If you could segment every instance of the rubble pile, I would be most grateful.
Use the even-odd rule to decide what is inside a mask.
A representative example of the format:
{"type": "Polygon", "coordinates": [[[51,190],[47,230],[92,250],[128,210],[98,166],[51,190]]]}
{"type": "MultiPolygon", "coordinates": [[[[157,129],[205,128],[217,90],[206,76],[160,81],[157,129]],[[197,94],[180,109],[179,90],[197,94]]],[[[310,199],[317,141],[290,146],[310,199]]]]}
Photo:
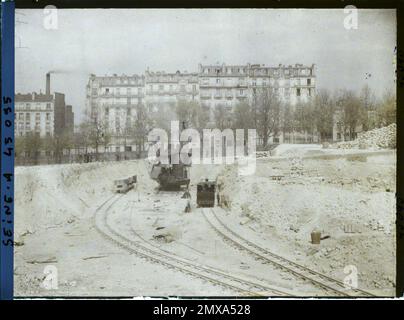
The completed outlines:
{"type": "Polygon", "coordinates": [[[258,151],[254,154],[256,154],[256,158],[266,158],[270,156],[271,155],[270,151],[258,151]]]}
{"type": "Polygon", "coordinates": [[[396,124],[394,123],[386,127],[374,129],[363,133],[359,134],[357,139],[353,141],[340,142],[335,145],[336,148],[349,149],[353,149],[357,148],[362,149],[379,149],[396,148],[396,124]]]}

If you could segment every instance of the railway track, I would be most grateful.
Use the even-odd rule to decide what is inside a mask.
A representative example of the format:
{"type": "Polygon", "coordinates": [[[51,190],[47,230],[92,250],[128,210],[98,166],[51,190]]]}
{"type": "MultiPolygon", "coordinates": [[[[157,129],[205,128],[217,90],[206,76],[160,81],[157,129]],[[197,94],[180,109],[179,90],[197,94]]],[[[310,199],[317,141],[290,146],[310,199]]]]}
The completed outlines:
{"type": "Polygon", "coordinates": [[[113,229],[108,222],[108,216],[109,212],[115,203],[121,199],[125,195],[114,195],[105,201],[101,206],[97,208],[94,217],[94,222],[97,229],[103,236],[120,247],[149,261],[163,265],[171,269],[177,270],[195,277],[208,281],[212,283],[241,293],[248,296],[292,296],[289,293],[270,287],[266,285],[231,275],[225,272],[208,266],[193,262],[183,258],[159,250],[146,243],[139,237],[139,241],[135,241],[120,233],[113,229]]]}
{"type": "Polygon", "coordinates": [[[228,241],[236,247],[243,250],[260,259],[275,266],[276,267],[313,284],[314,285],[332,293],[337,296],[373,296],[373,294],[363,290],[354,288],[347,290],[343,282],[318,272],[307,267],[287,259],[267,250],[244,238],[232,230],[221,221],[215,213],[213,209],[203,209],[203,215],[212,228],[223,238],[228,241]]]}

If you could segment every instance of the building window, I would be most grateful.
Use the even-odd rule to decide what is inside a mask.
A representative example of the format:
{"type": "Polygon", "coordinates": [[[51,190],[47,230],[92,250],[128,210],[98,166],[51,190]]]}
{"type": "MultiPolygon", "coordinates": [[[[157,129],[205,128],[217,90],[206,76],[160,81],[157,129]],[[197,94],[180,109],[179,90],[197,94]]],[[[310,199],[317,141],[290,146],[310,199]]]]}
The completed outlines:
{"type": "Polygon", "coordinates": [[[51,114],[50,113],[46,113],[46,120],[49,121],[50,121],[51,114]]]}
{"type": "Polygon", "coordinates": [[[192,87],[192,89],[195,93],[196,89],[196,87],[195,83],[192,87]]]}
{"type": "Polygon", "coordinates": [[[186,90],[185,89],[185,85],[180,85],[180,90],[181,92],[185,92],[186,90]]]}
{"type": "Polygon", "coordinates": [[[105,91],[106,94],[109,94],[109,88],[106,88],[105,91]]]}
{"type": "Polygon", "coordinates": [[[311,85],[311,79],[309,77],[307,80],[307,85],[311,85]]]}
{"type": "Polygon", "coordinates": [[[301,94],[300,88],[297,88],[297,96],[300,96],[301,94]]]}
{"type": "Polygon", "coordinates": [[[309,97],[310,96],[311,97],[312,96],[311,89],[310,87],[308,90],[309,97]]]}
{"type": "Polygon", "coordinates": [[[240,89],[240,95],[242,96],[244,93],[243,89],[240,89]]]}
{"type": "Polygon", "coordinates": [[[158,89],[159,87],[159,91],[163,91],[164,87],[163,85],[159,85],[158,89]]]}
{"type": "Polygon", "coordinates": [[[220,84],[220,79],[218,77],[216,80],[217,85],[219,82],[220,84]]]}

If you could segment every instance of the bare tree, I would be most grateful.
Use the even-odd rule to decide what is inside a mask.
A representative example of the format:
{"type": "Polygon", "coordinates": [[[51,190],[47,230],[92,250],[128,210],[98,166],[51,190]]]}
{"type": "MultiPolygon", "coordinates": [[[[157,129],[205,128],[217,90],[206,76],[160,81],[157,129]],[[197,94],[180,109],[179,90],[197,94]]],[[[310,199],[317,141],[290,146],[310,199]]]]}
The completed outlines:
{"type": "Polygon", "coordinates": [[[88,155],[88,150],[90,146],[90,138],[91,126],[89,121],[85,121],[81,123],[80,124],[74,138],[74,144],[78,150],[83,148],[86,158],[88,155]]]}
{"type": "Polygon", "coordinates": [[[175,111],[178,119],[180,123],[184,124],[187,129],[191,127],[195,129],[200,130],[205,129],[209,120],[209,112],[204,108],[197,102],[193,101],[179,100],[177,103],[175,111]]]}
{"type": "Polygon", "coordinates": [[[262,140],[264,149],[268,146],[268,141],[270,137],[276,136],[280,129],[280,107],[281,103],[277,95],[272,88],[263,88],[259,90],[257,97],[257,104],[256,108],[257,118],[257,131],[258,135],[262,140]]]}
{"type": "Polygon", "coordinates": [[[225,105],[221,104],[220,104],[215,107],[213,114],[214,114],[214,116],[215,124],[218,129],[223,130],[232,126],[232,114],[230,110],[230,108],[225,105]]]}
{"type": "Polygon", "coordinates": [[[30,161],[34,164],[38,164],[38,162],[42,145],[42,141],[39,134],[34,132],[28,132],[25,137],[24,142],[24,148],[30,161]]]}
{"type": "Polygon", "coordinates": [[[396,122],[396,113],[397,109],[396,104],[396,96],[394,92],[390,91],[389,91],[384,94],[383,98],[382,98],[377,111],[377,121],[380,127],[381,126],[386,126],[396,122]]]}
{"type": "Polygon", "coordinates": [[[136,147],[136,149],[139,153],[143,151],[144,151],[145,142],[146,142],[147,133],[148,133],[150,129],[152,124],[151,120],[148,115],[146,107],[143,104],[139,103],[136,108],[136,114],[133,128],[132,133],[132,135],[134,139],[136,147]]]}
{"type": "Polygon", "coordinates": [[[337,106],[340,112],[340,119],[342,120],[344,136],[347,132],[349,140],[355,139],[358,126],[363,123],[364,112],[363,107],[359,99],[352,91],[348,91],[344,90],[339,96],[337,102],[337,106]]]}
{"type": "Polygon", "coordinates": [[[289,103],[285,103],[282,109],[281,116],[281,122],[280,126],[284,136],[285,138],[286,134],[290,134],[294,132],[296,127],[296,122],[294,118],[294,109],[289,103]]]}
{"type": "Polygon", "coordinates": [[[320,135],[321,140],[331,139],[332,137],[333,126],[334,122],[335,104],[329,92],[325,89],[319,90],[313,102],[314,106],[313,115],[315,120],[315,124],[316,128],[320,135]]]}
{"type": "Polygon", "coordinates": [[[236,129],[244,129],[244,139],[247,140],[248,138],[248,129],[255,129],[255,120],[252,106],[249,104],[245,102],[240,102],[242,103],[237,104],[234,109],[233,116],[234,121],[233,126],[236,129]]]}
{"type": "Polygon", "coordinates": [[[109,127],[108,123],[104,122],[102,126],[102,141],[104,149],[104,151],[105,153],[112,139],[112,135],[110,130],[109,127]]]}
{"type": "Polygon", "coordinates": [[[75,138],[75,144],[77,144],[77,138],[82,139],[82,140],[79,144],[85,148],[85,153],[88,158],[88,148],[92,146],[95,150],[96,161],[99,159],[99,147],[104,145],[104,141],[106,124],[97,113],[92,115],[92,117],[88,117],[80,124],[78,133],[75,138]]]}
{"type": "Polygon", "coordinates": [[[364,130],[366,130],[373,129],[376,125],[376,100],[375,95],[369,86],[367,84],[361,89],[360,99],[362,106],[363,112],[364,110],[363,123],[362,123],[364,130]]]}
{"type": "Polygon", "coordinates": [[[26,150],[25,149],[25,137],[23,136],[16,136],[15,139],[15,157],[18,159],[22,159],[24,158],[24,154],[26,150]]]}
{"type": "Polygon", "coordinates": [[[160,128],[166,130],[166,132],[170,132],[171,122],[177,120],[177,116],[175,111],[176,107],[175,104],[158,104],[157,106],[153,106],[149,103],[146,107],[147,110],[149,110],[150,119],[152,124],[152,128],[160,128]]]}

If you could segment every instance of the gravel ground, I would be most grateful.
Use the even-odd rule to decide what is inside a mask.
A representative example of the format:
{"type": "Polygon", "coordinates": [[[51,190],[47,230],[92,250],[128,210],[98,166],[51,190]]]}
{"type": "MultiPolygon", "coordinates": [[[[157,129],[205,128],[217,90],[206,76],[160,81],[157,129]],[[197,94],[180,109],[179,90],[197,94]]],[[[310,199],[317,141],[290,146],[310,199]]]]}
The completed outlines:
{"type": "Polygon", "coordinates": [[[93,214],[96,208],[112,194],[112,180],[123,176],[137,173],[139,183],[138,188],[129,192],[111,214],[111,223],[122,233],[135,238],[139,236],[161,249],[195,261],[221,268],[232,274],[260,280],[298,295],[323,295],[321,291],[273,268],[230,246],[214,233],[194,204],[196,183],[205,177],[213,179],[220,175],[231,203],[231,208],[221,211],[221,217],[234,230],[264,247],[341,280],[345,277],[344,266],[355,265],[359,275],[359,287],[380,295],[393,295],[395,267],[395,154],[325,160],[304,158],[321,149],[312,145],[295,149],[290,145],[268,162],[268,158],[258,159],[256,174],[249,176],[238,177],[236,166],[194,166],[191,170],[191,190],[193,206],[191,213],[184,214],[185,200],[170,194],[156,195],[156,184],[148,176],[148,165],[143,161],[134,161],[16,168],[16,211],[15,284],[16,296],[93,295],[154,295],[234,295],[235,292],[144,260],[107,241],[94,228],[93,214]],[[58,271],[59,287],[56,291],[43,288],[44,269],[46,265],[55,265],[58,271]],[[317,228],[330,237],[317,246],[310,243],[310,232],[317,228]],[[284,175],[281,181],[272,180],[271,175],[284,175]]]}

